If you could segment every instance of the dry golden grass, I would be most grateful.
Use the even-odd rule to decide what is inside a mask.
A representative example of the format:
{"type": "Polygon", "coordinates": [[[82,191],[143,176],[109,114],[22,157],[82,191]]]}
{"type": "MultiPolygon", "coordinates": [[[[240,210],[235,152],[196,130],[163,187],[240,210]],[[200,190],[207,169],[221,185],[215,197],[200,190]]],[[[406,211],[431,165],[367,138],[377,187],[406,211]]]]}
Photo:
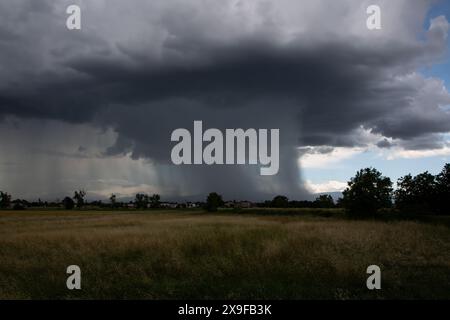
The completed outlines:
{"type": "Polygon", "coordinates": [[[7,299],[79,299],[126,299],[130,298],[147,299],[259,299],[307,299],[311,298],[340,299],[405,298],[450,299],[450,232],[447,226],[403,221],[392,222],[370,221],[356,221],[334,218],[295,216],[208,214],[197,211],[165,211],[140,212],[72,211],[0,211],[0,298],[7,299]],[[382,290],[369,291],[366,287],[366,267],[373,263],[382,268],[382,290]],[[69,291],[66,287],[66,267],[72,264],[80,265],[82,272],[82,290],[69,291]]]}

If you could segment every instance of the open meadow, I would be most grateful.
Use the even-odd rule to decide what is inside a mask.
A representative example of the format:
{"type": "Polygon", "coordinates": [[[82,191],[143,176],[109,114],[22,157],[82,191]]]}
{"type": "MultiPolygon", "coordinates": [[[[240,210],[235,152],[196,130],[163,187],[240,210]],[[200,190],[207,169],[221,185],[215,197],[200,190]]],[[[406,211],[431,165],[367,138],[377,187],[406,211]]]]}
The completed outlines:
{"type": "Polygon", "coordinates": [[[191,210],[105,211],[41,211],[30,210],[26,211],[0,211],[0,299],[7,299],[419,299],[450,299],[450,230],[448,225],[427,222],[397,221],[348,220],[334,215],[330,217],[307,214],[275,215],[270,212],[265,214],[221,212],[214,214],[191,210]],[[382,290],[368,290],[366,286],[366,267],[374,264],[380,266],[382,273],[382,290]],[[82,290],[67,290],[66,285],[66,268],[70,265],[79,265],[82,273],[82,290]]]}

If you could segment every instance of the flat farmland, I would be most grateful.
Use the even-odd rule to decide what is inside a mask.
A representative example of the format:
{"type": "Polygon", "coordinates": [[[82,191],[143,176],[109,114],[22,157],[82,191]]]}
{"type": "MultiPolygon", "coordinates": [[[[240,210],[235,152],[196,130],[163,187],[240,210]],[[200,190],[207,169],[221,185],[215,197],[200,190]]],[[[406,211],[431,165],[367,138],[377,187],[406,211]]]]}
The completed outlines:
{"type": "Polygon", "coordinates": [[[7,299],[425,299],[450,299],[450,229],[447,225],[412,221],[396,221],[350,220],[334,216],[329,217],[298,214],[266,214],[221,212],[215,214],[185,210],[113,211],[47,211],[28,210],[24,211],[0,211],[0,299],[7,299]],[[381,269],[381,290],[368,290],[366,286],[368,265],[378,265],[381,269]],[[66,267],[77,264],[81,269],[81,290],[68,290],[66,267]]]}

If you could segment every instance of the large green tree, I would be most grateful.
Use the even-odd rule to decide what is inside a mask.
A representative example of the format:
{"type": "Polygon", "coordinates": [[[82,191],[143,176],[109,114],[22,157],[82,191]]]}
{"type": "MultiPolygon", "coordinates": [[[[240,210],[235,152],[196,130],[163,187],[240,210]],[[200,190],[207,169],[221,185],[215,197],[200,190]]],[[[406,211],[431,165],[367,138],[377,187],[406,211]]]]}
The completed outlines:
{"type": "Polygon", "coordinates": [[[111,194],[110,198],[109,199],[111,203],[111,207],[114,208],[116,207],[116,201],[117,203],[116,196],[115,194],[111,194]]]}
{"type": "Polygon", "coordinates": [[[160,199],[161,199],[159,194],[154,194],[149,198],[150,204],[150,206],[153,208],[159,208],[160,206],[160,199]]]}
{"type": "Polygon", "coordinates": [[[11,202],[11,195],[10,195],[6,192],[0,191],[0,208],[8,208],[10,206],[11,202]]]}
{"type": "Polygon", "coordinates": [[[404,212],[411,213],[429,213],[435,211],[436,205],[437,188],[436,177],[428,172],[424,172],[413,177],[413,176],[409,174],[398,179],[397,185],[397,189],[395,192],[395,204],[397,208],[404,212]]]}
{"type": "Polygon", "coordinates": [[[65,197],[62,202],[63,205],[66,210],[70,210],[74,208],[75,204],[75,203],[72,198],[68,197],[65,197]]]}
{"type": "Polygon", "coordinates": [[[342,204],[349,214],[356,216],[374,216],[380,208],[389,207],[392,205],[391,199],[393,190],[390,178],[383,176],[379,171],[374,168],[366,168],[358,171],[355,176],[348,183],[348,187],[343,192],[342,204]]]}
{"type": "Polygon", "coordinates": [[[278,195],[274,197],[271,203],[271,206],[275,208],[287,208],[289,205],[289,200],[286,196],[278,195]]]}
{"type": "Polygon", "coordinates": [[[436,208],[438,213],[450,215],[450,163],[447,163],[442,170],[436,177],[436,197],[437,195],[436,208]]]}
{"type": "Polygon", "coordinates": [[[323,194],[316,198],[316,199],[314,202],[314,206],[318,208],[332,208],[335,206],[334,201],[331,195],[327,194],[323,194]]]}
{"type": "Polygon", "coordinates": [[[137,193],[135,197],[135,204],[136,208],[140,209],[144,209],[148,207],[149,201],[149,196],[146,194],[137,193]]]}
{"type": "Polygon", "coordinates": [[[84,190],[74,191],[74,195],[73,199],[75,200],[77,208],[82,208],[84,204],[84,198],[86,194],[86,192],[84,190]]]}
{"type": "Polygon", "coordinates": [[[216,211],[219,207],[223,206],[224,202],[222,198],[222,196],[215,192],[213,192],[209,194],[206,200],[206,210],[213,212],[216,211]]]}

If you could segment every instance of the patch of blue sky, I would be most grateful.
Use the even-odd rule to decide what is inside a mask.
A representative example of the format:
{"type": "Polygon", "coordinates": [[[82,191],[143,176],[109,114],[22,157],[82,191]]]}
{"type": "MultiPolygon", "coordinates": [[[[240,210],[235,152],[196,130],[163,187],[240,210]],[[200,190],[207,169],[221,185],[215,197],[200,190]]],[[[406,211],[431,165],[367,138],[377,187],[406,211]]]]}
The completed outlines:
{"type": "Polygon", "coordinates": [[[450,156],[434,156],[415,158],[405,158],[401,157],[389,159],[377,152],[373,151],[366,151],[332,164],[318,168],[302,168],[302,179],[310,181],[314,183],[324,183],[333,180],[345,182],[355,175],[357,170],[368,167],[373,167],[380,171],[386,176],[390,177],[394,183],[398,178],[410,173],[414,175],[426,171],[435,174],[440,173],[445,163],[450,163],[450,156]]]}
{"type": "MultiPolygon", "coordinates": [[[[447,45],[448,51],[440,62],[437,63],[432,66],[423,68],[419,71],[428,77],[436,77],[444,80],[446,85],[447,89],[450,89],[450,42],[448,37],[447,41],[447,45]]],[[[433,5],[428,12],[424,22],[424,29],[427,30],[429,29],[431,19],[435,18],[439,16],[444,15],[450,22],[450,1],[446,0],[440,0],[433,5]]]]}
{"type": "MultiPolygon", "coordinates": [[[[316,184],[325,183],[332,180],[341,181],[345,182],[355,175],[356,171],[362,168],[370,167],[374,167],[381,171],[384,175],[389,176],[394,183],[400,177],[410,173],[414,175],[426,171],[435,174],[440,173],[445,163],[450,163],[450,156],[436,155],[432,156],[415,158],[395,157],[391,159],[387,159],[385,154],[383,155],[376,151],[366,151],[341,160],[322,167],[308,168],[302,168],[302,178],[316,184]]],[[[447,46],[448,50],[441,61],[436,62],[434,65],[422,68],[417,71],[428,77],[432,77],[442,79],[447,89],[450,90],[450,36],[447,40],[447,46]]],[[[424,30],[429,30],[431,19],[443,15],[450,21],[450,0],[441,0],[435,2],[428,12],[424,21],[424,30]]],[[[445,140],[450,141],[450,135],[445,135],[445,140]]],[[[443,106],[444,109],[450,110],[450,106],[443,106]]]]}

